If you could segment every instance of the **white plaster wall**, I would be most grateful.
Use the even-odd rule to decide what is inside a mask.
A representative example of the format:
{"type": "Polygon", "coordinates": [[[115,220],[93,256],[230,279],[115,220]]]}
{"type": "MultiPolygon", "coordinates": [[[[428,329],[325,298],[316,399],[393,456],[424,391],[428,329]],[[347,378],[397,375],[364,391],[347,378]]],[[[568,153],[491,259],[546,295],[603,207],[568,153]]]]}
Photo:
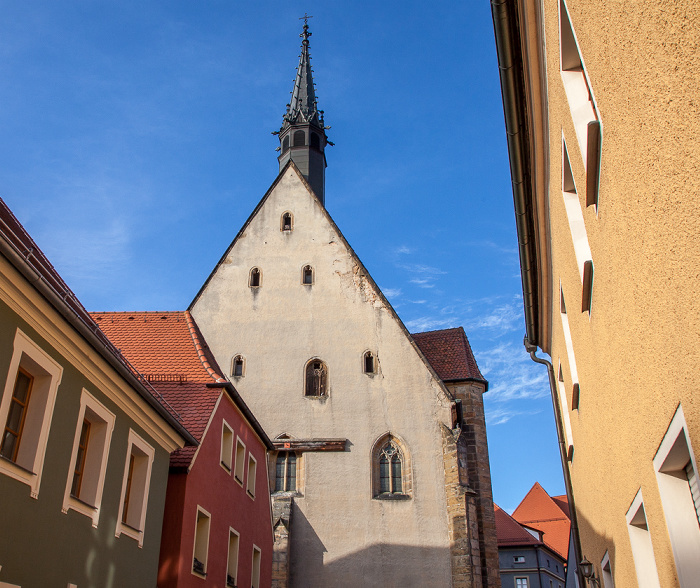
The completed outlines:
{"type": "Polygon", "coordinates": [[[308,191],[293,168],[287,169],[193,306],[192,312],[221,367],[230,373],[232,357],[241,353],[246,359],[245,378],[230,378],[271,438],[286,433],[296,438],[347,437],[349,450],[343,453],[305,453],[303,462],[305,483],[292,528],[292,576],[294,586],[395,586],[415,585],[450,586],[451,575],[440,423],[450,423],[449,402],[398,323],[367,280],[358,273],[359,267],[315,198],[308,191]],[[413,498],[408,501],[372,500],[370,457],[373,441],[388,431],[401,437],[410,451],[413,477],[413,498]],[[328,366],[329,397],[325,399],[304,397],[304,366],[311,357],[320,357],[328,366]],[[378,357],[378,373],[371,377],[362,372],[362,356],[368,348],[378,357]],[[248,273],[254,265],[262,269],[262,288],[248,288],[248,273]],[[301,284],[301,269],[311,263],[315,272],[315,283],[309,287],[301,284]],[[293,232],[280,232],[280,219],[285,210],[294,214],[293,232]]]}

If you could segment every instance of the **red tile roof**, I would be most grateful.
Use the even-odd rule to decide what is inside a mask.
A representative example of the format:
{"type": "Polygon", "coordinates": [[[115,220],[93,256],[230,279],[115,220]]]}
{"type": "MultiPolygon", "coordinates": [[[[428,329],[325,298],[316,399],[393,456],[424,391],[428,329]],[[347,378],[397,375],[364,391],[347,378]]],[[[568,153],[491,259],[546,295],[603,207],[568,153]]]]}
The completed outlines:
{"type": "MultiPolygon", "coordinates": [[[[163,396],[166,401],[182,419],[186,427],[197,441],[201,442],[205,429],[218,398],[222,392],[221,388],[211,388],[206,385],[226,381],[189,312],[185,311],[165,312],[101,312],[91,313],[102,330],[149,383],[163,396]]],[[[170,466],[177,467],[189,466],[196,447],[187,447],[172,453],[170,466]]]]}
{"type": "Polygon", "coordinates": [[[156,409],[167,422],[186,438],[186,442],[193,443],[189,434],[168,406],[164,404],[147,382],[142,381],[131,365],[100,329],[45,255],[2,199],[0,197],[0,251],[30,282],[44,297],[81,335],[106,361],[116,368],[137,393],[156,409]]]}
{"type": "Polygon", "coordinates": [[[511,516],[494,503],[495,517],[498,547],[530,545],[543,545],[542,541],[538,540],[511,516]]]}
{"type": "Polygon", "coordinates": [[[478,367],[463,327],[412,334],[414,340],[430,364],[441,379],[446,382],[464,380],[475,380],[487,383],[478,367]]]}
{"type": "Polygon", "coordinates": [[[556,497],[557,501],[549,496],[540,484],[536,482],[523,500],[513,513],[513,518],[521,524],[531,527],[543,532],[543,542],[566,561],[568,553],[570,532],[570,521],[568,513],[568,504],[563,497],[556,497]],[[566,511],[561,507],[565,505],[566,511]]]}

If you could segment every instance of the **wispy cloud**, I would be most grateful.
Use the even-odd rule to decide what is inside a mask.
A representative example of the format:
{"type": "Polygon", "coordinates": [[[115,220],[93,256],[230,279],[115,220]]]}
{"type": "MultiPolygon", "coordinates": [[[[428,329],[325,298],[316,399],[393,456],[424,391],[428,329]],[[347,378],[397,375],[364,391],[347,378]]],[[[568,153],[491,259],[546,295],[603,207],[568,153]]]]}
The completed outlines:
{"type": "Polygon", "coordinates": [[[455,325],[453,318],[445,319],[440,319],[433,317],[423,317],[417,319],[406,321],[405,324],[409,331],[413,332],[417,332],[433,330],[452,327],[455,325]]]}
{"type": "Polygon", "coordinates": [[[404,245],[395,248],[394,251],[395,254],[403,255],[412,254],[414,250],[404,245]]]}
{"type": "Polygon", "coordinates": [[[414,284],[422,288],[430,289],[435,287],[434,280],[434,278],[415,278],[410,280],[410,283],[414,284]]]}
{"type": "Polygon", "coordinates": [[[382,289],[382,291],[387,299],[395,299],[401,296],[402,292],[403,291],[399,288],[385,288],[387,289],[382,289]]]}

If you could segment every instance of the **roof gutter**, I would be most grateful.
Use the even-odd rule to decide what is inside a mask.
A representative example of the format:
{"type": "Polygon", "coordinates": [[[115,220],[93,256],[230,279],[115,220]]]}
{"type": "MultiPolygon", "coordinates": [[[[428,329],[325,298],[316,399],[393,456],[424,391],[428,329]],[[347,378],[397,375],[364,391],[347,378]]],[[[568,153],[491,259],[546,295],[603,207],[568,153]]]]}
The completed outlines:
{"type": "Polygon", "coordinates": [[[532,183],[530,177],[530,158],[526,110],[525,87],[516,0],[491,0],[491,4],[504,110],[518,240],[527,339],[532,343],[538,345],[537,316],[537,303],[538,287],[535,264],[536,255],[532,214],[530,209],[532,200],[532,183]]]}
{"type": "Polygon", "coordinates": [[[224,388],[231,397],[235,404],[241,411],[253,428],[256,433],[269,451],[274,451],[275,447],[262,427],[252,412],[248,407],[231,382],[217,382],[205,384],[210,388],[224,388]]]}
{"type": "MultiPolygon", "coordinates": [[[[184,438],[186,444],[193,445],[198,445],[196,440],[183,425],[171,414],[166,409],[124,364],[115,356],[111,350],[84,321],[80,319],[58,294],[50,286],[25,258],[21,256],[9,242],[0,238],[0,252],[59,313],[119,374],[178,434],[184,438]]],[[[95,326],[98,331],[99,327],[95,326]]]]}

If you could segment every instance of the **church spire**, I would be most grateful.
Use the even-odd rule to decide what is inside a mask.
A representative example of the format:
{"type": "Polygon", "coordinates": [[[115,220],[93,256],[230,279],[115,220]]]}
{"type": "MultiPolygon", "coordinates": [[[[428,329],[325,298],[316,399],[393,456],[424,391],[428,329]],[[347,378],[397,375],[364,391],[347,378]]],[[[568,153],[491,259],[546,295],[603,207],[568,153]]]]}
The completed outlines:
{"type": "Polygon", "coordinates": [[[279,133],[281,155],[278,157],[280,170],[286,165],[289,160],[293,160],[320,200],[324,204],[326,161],[324,151],[326,144],[330,144],[324,130],[331,127],[324,126],[323,111],[318,108],[310,61],[309,46],[309,37],[313,34],[309,31],[308,20],[311,16],[305,15],[303,28],[300,60],[298,66],[291,100],[284,115],[279,133]]]}

